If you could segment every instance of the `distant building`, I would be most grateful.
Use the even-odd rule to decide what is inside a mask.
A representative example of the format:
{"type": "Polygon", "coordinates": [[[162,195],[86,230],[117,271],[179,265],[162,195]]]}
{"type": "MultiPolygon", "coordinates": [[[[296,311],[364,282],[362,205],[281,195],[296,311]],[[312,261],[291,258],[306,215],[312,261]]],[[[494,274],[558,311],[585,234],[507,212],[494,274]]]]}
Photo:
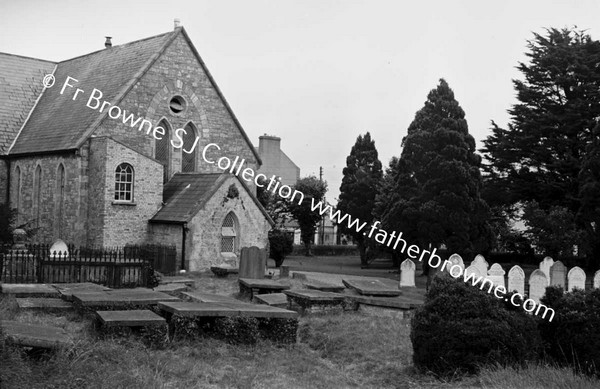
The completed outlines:
{"type": "Polygon", "coordinates": [[[295,185],[300,177],[300,169],[281,149],[281,138],[274,136],[270,136],[265,134],[265,135],[259,137],[259,144],[258,153],[263,163],[258,172],[264,174],[268,177],[274,175],[280,178],[282,184],[289,185],[295,185]]]}

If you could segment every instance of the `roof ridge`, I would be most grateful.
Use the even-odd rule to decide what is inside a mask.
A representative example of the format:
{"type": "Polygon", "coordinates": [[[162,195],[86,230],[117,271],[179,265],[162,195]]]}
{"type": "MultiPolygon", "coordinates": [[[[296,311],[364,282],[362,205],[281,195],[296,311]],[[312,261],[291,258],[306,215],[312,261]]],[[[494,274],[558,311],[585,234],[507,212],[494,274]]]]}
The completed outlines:
{"type": "MultiPolygon", "coordinates": [[[[164,36],[165,36],[174,32],[173,31],[168,32],[149,37],[129,42],[124,43],[119,45],[112,46],[110,49],[118,48],[137,43],[164,36]]],[[[108,48],[103,48],[105,49],[100,49],[92,52],[74,57],[64,60],[58,62],[56,63],[61,64],[74,60],[79,59],[105,51],[108,48]]]]}
{"type": "Polygon", "coordinates": [[[0,55],[5,55],[15,57],[23,58],[33,60],[50,63],[55,64],[55,65],[59,63],[58,62],[32,57],[16,54],[8,53],[4,52],[0,52],[0,55]]]}

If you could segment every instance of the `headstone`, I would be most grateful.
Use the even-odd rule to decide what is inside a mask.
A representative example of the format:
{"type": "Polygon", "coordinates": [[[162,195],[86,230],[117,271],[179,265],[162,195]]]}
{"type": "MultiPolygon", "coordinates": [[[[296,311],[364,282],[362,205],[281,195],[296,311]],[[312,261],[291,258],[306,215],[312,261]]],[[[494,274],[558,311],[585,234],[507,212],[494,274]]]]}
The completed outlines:
{"type": "Polygon", "coordinates": [[[581,268],[576,266],[569,270],[567,277],[568,279],[568,291],[571,292],[574,288],[578,288],[584,290],[585,290],[585,286],[586,274],[581,268]]]}
{"type": "Polygon", "coordinates": [[[508,277],[508,292],[516,291],[522,295],[524,295],[525,287],[525,275],[523,270],[520,266],[516,265],[509,270],[508,277]]]}
{"type": "Polygon", "coordinates": [[[600,270],[598,270],[595,274],[593,280],[593,288],[600,288],[600,270]]]}
{"type": "Polygon", "coordinates": [[[529,298],[533,300],[537,303],[539,303],[540,299],[544,296],[546,289],[548,285],[548,280],[546,275],[541,269],[535,269],[531,274],[529,280],[529,298]]]}
{"type": "Polygon", "coordinates": [[[49,251],[49,255],[52,256],[56,255],[65,258],[69,256],[68,248],[65,242],[60,239],[57,239],[50,248],[49,251]]]}
{"type": "Polygon", "coordinates": [[[541,261],[539,265],[539,269],[546,275],[548,281],[548,285],[550,285],[550,269],[555,261],[550,257],[548,256],[541,261]]]}
{"type": "Polygon", "coordinates": [[[488,274],[488,268],[489,264],[481,254],[478,254],[471,263],[471,266],[473,266],[477,268],[482,276],[484,276],[488,274]]]}
{"type": "Polygon", "coordinates": [[[244,247],[241,251],[239,271],[239,278],[260,279],[264,278],[266,266],[266,251],[255,246],[250,247],[244,247]]]}
{"type": "Polygon", "coordinates": [[[479,268],[477,266],[471,265],[465,269],[465,274],[467,277],[471,274],[473,274],[473,277],[475,280],[481,277],[482,277],[482,275],[479,268]]]}
{"type": "Polygon", "coordinates": [[[490,268],[488,272],[488,279],[490,279],[492,283],[496,284],[494,285],[505,287],[505,282],[504,278],[505,272],[499,263],[494,263],[490,268]]]}
{"type": "MultiPolygon", "coordinates": [[[[461,274],[463,273],[465,268],[463,260],[461,256],[457,254],[452,254],[449,259],[448,259],[451,264],[445,268],[450,274],[452,267],[456,265],[460,267],[461,269],[460,275],[461,274]]],[[[456,275],[458,271],[454,270],[451,274],[452,276],[452,274],[456,275]]]]}
{"type": "Polygon", "coordinates": [[[399,287],[415,287],[415,271],[416,267],[414,261],[407,259],[401,263],[400,270],[401,270],[400,277],[400,282],[399,287]]]}
{"type": "Polygon", "coordinates": [[[559,286],[565,289],[566,287],[566,276],[567,270],[565,265],[560,261],[556,261],[550,268],[550,286],[559,286]]]}

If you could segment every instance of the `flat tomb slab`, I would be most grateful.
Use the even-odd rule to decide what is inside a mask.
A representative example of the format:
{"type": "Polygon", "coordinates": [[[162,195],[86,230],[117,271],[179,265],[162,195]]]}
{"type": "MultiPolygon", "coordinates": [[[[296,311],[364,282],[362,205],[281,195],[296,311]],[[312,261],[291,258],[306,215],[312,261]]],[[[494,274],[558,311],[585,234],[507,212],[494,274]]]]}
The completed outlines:
{"type": "Polygon", "coordinates": [[[195,291],[191,292],[183,292],[182,294],[185,298],[189,298],[193,301],[205,303],[208,302],[237,302],[238,300],[233,297],[208,293],[204,293],[195,291]]]}
{"type": "Polygon", "coordinates": [[[384,308],[403,309],[411,309],[416,308],[422,305],[424,301],[423,297],[420,299],[413,297],[407,297],[403,296],[393,297],[384,297],[368,296],[356,295],[354,296],[348,296],[348,299],[360,304],[380,307],[384,308]]]}
{"type": "Polygon", "coordinates": [[[166,319],[149,310],[117,310],[115,311],[98,311],[96,314],[102,324],[106,326],[137,327],[157,325],[162,325],[166,324],[166,319]]]}
{"type": "Polygon", "coordinates": [[[61,311],[73,309],[72,303],[58,298],[16,298],[16,301],[20,309],[25,310],[34,310],[38,309],[40,310],[61,311]]]}
{"type": "Polygon", "coordinates": [[[262,294],[254,295],[254,299],[255,299],[257,303],[266,305],[271,306],[283,308],[287,307],[288,303],[288,299],[286,294],[282,293],[274,293],[270,294],[262,294]]]}
{"type": "Polygon", "coordinates": [[[154,288],[153,287],[153,291],[166,293],[169,294],[173,294],[186,291],[190,289],[189,288],[186,284],[180,283],[170,283],[168,284],[161,284],[154,288]]]}
{"type": "Polygon", "coordinates": [[[32,324],[24,323],[13,321],[0,321],[0,324],[7,340],[20,346],[52,349],[64,346],[70,346],[71,340],[64,329],[55,327],[32,324]]]}
{"type": "Polygon", "coordinates": [[[304,282],[304,286],[309,289],[312,289],[327,292],[341,293],[344,291],[345,287],[341,285],[337,285],[323,282],[316,280],[312,280],[304,282]]]}
{"type": "Polygon", "coordinates": [[[184,284],[189,286],[193,286],[195,282],[195,280],[188,277],[180,276],[165,276],[160,279],[159,284],[168,284],[175,283],[184,284]]]}
{"type": "Polygon", "coordinates": [[[152,291],[152,290],[144,288],[137,288],[133,289],[123,289],[92,293],[74,293],[73,296],[74,301],[84,306],[98,306],[102,305],[109,306],[120,306],[129,304],[134,305],[154,305],[162,301],[180,301],[177,297],[171,296],[164,293],[152,291]]]}
{"type": "Polygon", "coordinates": [[[240,284],[248,288],[256,289],[260,289],[281,290],[290,289],[289,285],[282,284],[276,281],[268,279],[258,279],[240,278],[239,281],[240,284]]]}
{"type": "Polygon", "coordinates": [[[72,297],[73,293],[78,292],[99,292],[111,290],[111,289],[105,286],[94,283],[88,282],[82,283],[73,283],[55,284],[51,284],[60,294],[62,298],[72,302],[72,297]]]}
{"type": "Polygon", "coordinates": [[[227,276],[230,274],[237,274],[239,273],[239,269],[237,268],[221,266],[213,266],[212,265],[211,270],[216,276],[223,277],[227,276]]]}
{"type": "Polygon", "coordinates": [[[361,279],[343,279],[343,283],[348,287],[357,290],[360,294],[364,295],[377,296],[398,296],[403,293],[398,289],[397,285],[393,285],[387,282],[383,282],[378,279],[367,280],[361,279]]]}
{"type": "Polygon", "coordinates": [[[46,284],[2,284],[0,287],[2,294],[6,294],[15,295],[15,297],[60,297],[59,292],[55,288],[50,285],[46,284]]]}
{"type": "Polygon", "coordinates": [[[286,318],[293,318],[297,317],[297,313],[283,309],[262,305],[258,305],[240,302],[230,303],[225,302],[215,303],[181,302],[162,302],[158,304],[160,309],[178,316],[189,317],[238,317],[242,316],[247,317],[286,318]]]}
{"type": "Polygon", "coordinates": [[[290,297],[305,300],[312,302],[327,302],[344,301],[345,296],[337,293],[318,291],[320,290],[304,289],[296,289],[294,290],[287,290],[283,292],[285,294],[290,297]]]}

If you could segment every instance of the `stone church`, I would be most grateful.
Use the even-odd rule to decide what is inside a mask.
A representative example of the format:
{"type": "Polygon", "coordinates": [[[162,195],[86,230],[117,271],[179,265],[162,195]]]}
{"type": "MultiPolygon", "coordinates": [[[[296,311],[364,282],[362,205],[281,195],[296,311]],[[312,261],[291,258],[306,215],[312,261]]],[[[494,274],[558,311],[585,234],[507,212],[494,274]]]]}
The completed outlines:
{"type": "Polygon", "coordinates": [[[176,25],[174,31],[114,47],[108,38],[102,50],[58,63],[8,54],[0,53],[0,203],[7,203],[18,212],[18,223],[37,229],[34,241],[48,243],[58,238],[80,246],[111,247],[145,243],[173,244],[177,247],[178,263],[187,270],[201,270],[217,264],[237,265],[240,249],[245,246],[266,247],[272,222],[256,198],[254,186],[206,161],[202,154],[203,145],[214,143],[221,149],[211,148],[210,159],[215,160],[222,156],[244,160],[244,166],[257,170],[261,164],[261,159],[183,28],[176,25]],[[85,103],[93,89],[101,90],[103,101],[155,124],[162,129],[157,137],[126,124],[124,118],[114,118],[115,111],[93,109],[85,103]],[[45,89],[42,82],[46,74],[54,75],[56,84],[45,89]],[[69,76],[72,80],[73,87],[63,87],[69,76]],[[182,148],[173,146],[182,141],[182,148]]]}

